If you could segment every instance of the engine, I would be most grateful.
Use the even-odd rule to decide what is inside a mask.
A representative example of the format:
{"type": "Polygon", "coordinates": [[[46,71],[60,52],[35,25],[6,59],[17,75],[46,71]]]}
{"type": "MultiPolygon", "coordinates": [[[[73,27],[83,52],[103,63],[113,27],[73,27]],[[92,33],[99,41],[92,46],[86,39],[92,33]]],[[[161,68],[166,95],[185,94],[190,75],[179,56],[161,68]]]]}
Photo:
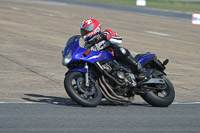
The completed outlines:
{"type": "Polygon", "coordinates": [[[112,88],[116,94],[122,96],[129,97],[129,95],[133,95],[132,93],[132,89],[130,89],[136,85],[135,78],[134,74],[132,74],[131,70],[127,68],[125,68],[121,65],[114,61],[109,61],[111,62],[108,62],[102,65],[102,66],[107,73],[113,77],[111,80],[108,76],[108,78],[106,78],[106,82],[111,86],[112,86],[112,88]],[[119,82],[119,83],[124,84],[126,84],[123,86],[118,85],[120,84],[116,84],[116,81],[113,81],[113,78],[119,82]]]}

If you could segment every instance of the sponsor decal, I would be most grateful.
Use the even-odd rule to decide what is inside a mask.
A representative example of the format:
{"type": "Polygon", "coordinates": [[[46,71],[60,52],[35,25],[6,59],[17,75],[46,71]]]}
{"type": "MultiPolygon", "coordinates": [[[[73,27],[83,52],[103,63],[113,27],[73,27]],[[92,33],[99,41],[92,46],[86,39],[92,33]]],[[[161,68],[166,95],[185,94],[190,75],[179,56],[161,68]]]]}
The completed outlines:
{"type": "Polygon", "coordinates": [[[100,55],[96,55],[89,58],[89,60],[101,57],[101,54],[103,53],[98,54],[100,55]]]}

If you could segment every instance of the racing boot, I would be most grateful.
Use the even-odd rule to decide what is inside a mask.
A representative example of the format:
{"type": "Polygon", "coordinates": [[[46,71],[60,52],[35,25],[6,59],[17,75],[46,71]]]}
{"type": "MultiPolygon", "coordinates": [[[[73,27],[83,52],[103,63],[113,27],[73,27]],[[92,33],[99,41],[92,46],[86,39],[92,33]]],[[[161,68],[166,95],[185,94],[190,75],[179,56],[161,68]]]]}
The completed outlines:
{"type": "Polygon", "coordinates": [[[138,62],[136,62],[136,61],[129,51],[126,49],[125,48],[116,46],[115,49],[115,54],[116,52],[118,57],[119,55],[118,59],[122,61],[123,59],[123,61],[127,61],[131,66],[132,64],[132,72],[135,73],[136,73],[136,79],[138,79],[140,81],[147,80],[151,78],[151,74],[145,70],[145,68],[138,62]]]}
{"type": "Polygon", "coordinates": [[[127,58],[129,63],[133,66],[134,70],[135,68],[136,70],[137,75],[136,73],[136,79],[140,80],[138,81],[143,81],[144,80],[145,81],[151,78],[151,74],[148,72],[146,70],[140,63],[141,62],[137,62],[135,61],[133,56],[131,55],[130,54],[127,58]]]}
{"type": "Polygon", "coordinates": [[[148,80],[152,77],[150,73],[146,71],[144,67],[142,67],[142,66],[138,61],[137,66],[137,72],[138,70],[137,79],[141,80],[140,81],[144,80],[144,81],[148,80]]]}

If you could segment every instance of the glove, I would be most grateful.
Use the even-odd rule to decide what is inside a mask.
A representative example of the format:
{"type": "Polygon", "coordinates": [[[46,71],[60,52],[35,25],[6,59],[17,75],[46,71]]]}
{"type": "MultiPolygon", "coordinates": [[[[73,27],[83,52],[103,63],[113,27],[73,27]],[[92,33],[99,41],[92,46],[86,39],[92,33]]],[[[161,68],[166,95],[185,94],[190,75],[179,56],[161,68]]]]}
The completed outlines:
{"type": "Polygon", "coordinates": [[[88,41],[89,44],[93,45],[103,40],[104,40],[105,37],[104,36],[100,31],[98,34],[93,37],[89,40],[88,41]]]}
{"type": "Polygon", "coordinates": [[[103,34],[100,30],[99,34],[102,40],[107,40],[107,34],[103,34]]]}
{"type": "Polygon", "coordinates": [[[100,39],[100,35],[96,35],[93,37],[84,44],[84,48],[85,48],[89,49],[97,43],[101,41],[99,41],[100,39]]]}
{"type": "Polygon", "coordinates": [[[100,32],[89,40],[87,42],[84,47],[86,48],[90,48],[94,45],[102,41],[103,40],[107,40],[107,35],[102,33],[101,30],[100,32]]]}

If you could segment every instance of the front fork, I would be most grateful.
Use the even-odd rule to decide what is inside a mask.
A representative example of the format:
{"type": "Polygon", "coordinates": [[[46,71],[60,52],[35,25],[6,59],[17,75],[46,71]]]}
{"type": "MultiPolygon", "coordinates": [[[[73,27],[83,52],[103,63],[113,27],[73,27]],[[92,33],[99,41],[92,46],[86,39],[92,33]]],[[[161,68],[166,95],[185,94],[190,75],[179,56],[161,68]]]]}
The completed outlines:
{"type": "Polygon", "coordinates": [[[84,68],[86,69],[85,78],[85,86],[88,87],[89,87],[89,83],[88,70],[89,68],[87,63],[86,61],[84,68]]]}

